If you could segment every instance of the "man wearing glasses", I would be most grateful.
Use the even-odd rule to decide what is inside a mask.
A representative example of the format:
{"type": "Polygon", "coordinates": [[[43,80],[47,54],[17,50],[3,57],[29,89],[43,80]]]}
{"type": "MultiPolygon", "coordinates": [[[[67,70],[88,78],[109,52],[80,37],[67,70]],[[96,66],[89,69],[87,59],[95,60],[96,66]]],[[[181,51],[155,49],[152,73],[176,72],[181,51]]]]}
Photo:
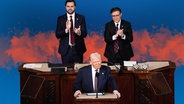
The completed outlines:
{"type": "Polygon", "coordinates": [[[116,7],[113,7],[110,12],[112,17],[112,20],[110,22],[106,23],[105,28],[104,35],[104,39],[106,43],[106,46],[104,56],[109,60],[107,61],[111,64],[120,63],[122,65],[123,65],[123,61],[128,61],[134,56],[131,44],[132,40],[133,42],[133,37],[131,25],[129,22],[122,19],[122,13],[120,8],[116,7]]]}

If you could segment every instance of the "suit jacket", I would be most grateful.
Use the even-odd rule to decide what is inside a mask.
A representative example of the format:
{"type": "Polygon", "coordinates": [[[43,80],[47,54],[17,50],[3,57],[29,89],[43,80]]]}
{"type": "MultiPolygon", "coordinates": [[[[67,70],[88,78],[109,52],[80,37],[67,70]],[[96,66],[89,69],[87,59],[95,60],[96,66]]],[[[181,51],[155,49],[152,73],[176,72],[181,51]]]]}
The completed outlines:
{"type": "MultiPolygon", "coordinates": [[[[131,43],[133,40],[132,30],[131,25],[128,21],[122,20],[121,19],[120,29],[124,29],[124,34],[126,35],[126,39],[121,39],[121,37],[118,37],[119,53],[120,54],[122,58],[130,58],[134,56],[132,48],[131,43]]],[[[114,47],[114,42],[116,41],[112,40],[112,37],[115,33],[116,35],[116,28],[114,22],[115,21],[111,21],[107,23],[106,22],[104,34],[104,39],[106,43],[106,46],[104,56],[109,59],[113,59],[115,55],[114,50],[113,51],[114,47]]]]}
{"type": "MultiPolygon", "coordinates": [[[[81,90],[81,91],[86,93],[90,93],[94,92],[93,89],[92,74],[92,66],[90,65],[88,66],[86,66],[82,68],[78,71],[77,77],[74,83],[74,91],[81,90]]],[[[98,91],[101,92],[106,92],[107,90],[108,84],[110,84],[113,90],[118,90],[117,86],[114,79],[113,78],[111,74],[110,69],[109,67],[105,66],[102,65],[99,72],[98,83],[98,91]]]]}
{"type": "MultiPolygon", "coordinates": [[[[66,25],[67,18],[67,14],[65,14],[63,15],[58,17],[57,24],[56,32],[56,36],[60,41],[58,52],[63,55],[63,56],[67,54],[67,51],[69,47],[69,33],[65,33],[66,25]]],[[[75,14],[75,28],[78,28],[80,25],[81,29],[81,34],[79,37],[76,33],[75,36],[75,43],[76,51],[79,53],[77,54],[81,54],[81,55],[86,51],[86,47],[85,44],[84,39],[87,35],[86,25],[85,21],[85,17],[79,14],[75,14]]]]}

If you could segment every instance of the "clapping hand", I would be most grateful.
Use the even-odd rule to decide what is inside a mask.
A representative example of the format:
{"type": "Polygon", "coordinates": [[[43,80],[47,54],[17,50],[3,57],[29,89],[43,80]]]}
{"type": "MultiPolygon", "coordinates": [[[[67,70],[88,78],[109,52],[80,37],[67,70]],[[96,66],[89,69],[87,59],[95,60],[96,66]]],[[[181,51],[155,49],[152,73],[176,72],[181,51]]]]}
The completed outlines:
{"type": "Polygon", "coordinates": [[[66,22],[66,28],[68,31],[71,27],[71,23],[68,19],[66,22]]]}
{"type": "Polygon", "coordinates": [[[119,29],[116,34],[118,34],[118,36],[123,36],[124,35],[123,31],[125,30],[123,29],[119,29]]]}
{"type": "Polygon", "coordinates": [[[74,29],[74,32],[78,35],[80,36],[81,34],[81,27],[79,25],[79,27],[74,29]]]}

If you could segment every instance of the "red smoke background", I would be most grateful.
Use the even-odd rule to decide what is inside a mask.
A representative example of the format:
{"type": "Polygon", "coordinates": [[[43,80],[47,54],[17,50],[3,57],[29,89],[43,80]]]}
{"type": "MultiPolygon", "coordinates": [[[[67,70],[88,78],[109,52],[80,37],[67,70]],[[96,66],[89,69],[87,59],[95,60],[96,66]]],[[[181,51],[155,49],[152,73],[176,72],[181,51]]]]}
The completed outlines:
{"type": "MultiPolygon", "coordinates": [[[[0,65],[3,66],[11,60],[14,64],[26,62],[46,62],[61,63],[60,55],[58,53],[58,46],[59,42],[56,38],[54,32],[44,32],[33,35],[30,35],[30,33],[29,29],[25,29],[19,36],[13,36],[9,41],[9,47],[5,49],[3,47],[3,52],[1,48],[1,52],[4,54],[0,56],[4,59],[0,61],[0,65]]],[[[174,62],[178,65],[183,65],[184,63],[184,34],[180,33],[172,34],[170,30],[166,28],[161,27],[157,32],[153,33],[148,32],[147,30],[143,30],[135,31],[133,32],[134,40],[132,43],[133,48],[135,56],[130,60],[142,61],[155,60],[169,60],[174,62]]],[[[107,60],[103,55],[105,47],[105,43],[103,37],[103,33],[92,32],[88,34],[88,35],[85,39],[86,47],[87,45],[87,50],[85,54],[84,55],[84,62],[88,62],[89,57],[90,53],[95,52],[99,52],[102,56],[103,61],[107,60]]]]}

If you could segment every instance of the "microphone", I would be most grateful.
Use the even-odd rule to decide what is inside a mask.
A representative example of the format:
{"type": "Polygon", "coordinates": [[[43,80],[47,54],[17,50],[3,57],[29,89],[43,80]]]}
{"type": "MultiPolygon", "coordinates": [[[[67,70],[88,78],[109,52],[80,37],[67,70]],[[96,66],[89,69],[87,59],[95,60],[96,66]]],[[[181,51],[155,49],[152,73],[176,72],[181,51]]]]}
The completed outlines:
{"type": "Polygon", "coordinates": [[[100,74],[98,73],[100,72],[96,72],[95,77],[97,77],[98,78],[100,74]]]}

